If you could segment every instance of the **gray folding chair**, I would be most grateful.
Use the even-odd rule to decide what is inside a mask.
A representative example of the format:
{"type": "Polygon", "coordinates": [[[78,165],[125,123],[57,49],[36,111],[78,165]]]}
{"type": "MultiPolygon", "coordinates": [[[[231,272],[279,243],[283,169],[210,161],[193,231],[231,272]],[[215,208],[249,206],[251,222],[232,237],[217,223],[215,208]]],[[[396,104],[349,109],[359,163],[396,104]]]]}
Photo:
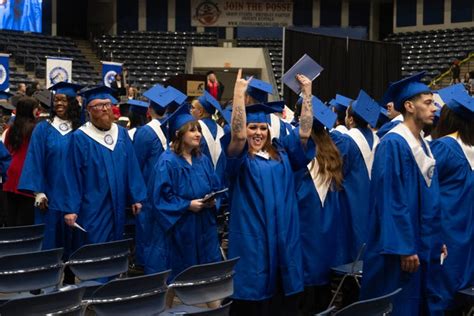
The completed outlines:
{"type": "MultiPolygon", "coordinates": [[[[233,294],[233,281],[234,269],[239,257],[228,260],[214,263],[192,266],[178,274],[169,286],[184,305],[179,305],[167,310],[159,315],[176,315],[176,313],[188,313],[210,312],[212,309],[201,308],[193,305],[212,302],[226,298],[233,294]]],[[[225,312],[225,308],[220,311],[225,312]]]]}
{"type": "Polygon", "coordinates": [[[12,227],[8,227],[0,228],[0,256],[9,255],[28,252],[39,251],[41,250],[44,234],[45,224],[37,224],[39,225],[24,226],[12,227]]]}
{"type": "Polygon", "coordinates": [[[49,314],[66,316],[78,316],[82,315],[83,308],[82,303],[82,297],[85,289],[78,288],[72,290],[56,292],[48,294],[33,296],[32,297],[10,300],[0,306],[0,314],[5,316],[30,315],[44,315],[49,314]]]}
{"type": "Polygon", "coordinates": [[[165,299],[167,288],[166,281],[170,272],[170,270],[159,273],[137,277],[113,280],[97,289],[92,295],[91,301],[88,301],[88,306],[93,309],[97,316],[114,315],[157,315],[165,309],[165,299]]]}
{"type": "MultiPolygon", "coordinates": [[[[29,291],[37,290],[52,287],[56,287],[60,284],[63,268],[63,264],[61,260],[63,252],[62,248],[43,251],[26,253],[0,257],[0,292],[7,293],[17,293],[10,298],[18,297],[18,293],[26,292],[22,296],[29,296],[29,291]]],[[[1,296],[3,301],[10,299],[6,296],[1,296]]]]}
{"type": "Polygon", "coordinates": [[[394,296],[403,290],[400,288],[390,293],[383,296],[371,299],[360,301],[352,304],[342,309],[333,315],[342,316],[351,316],[355,315],[374,316],[379,316],[390,315],[393,309],[392,301],[394,296]]]}

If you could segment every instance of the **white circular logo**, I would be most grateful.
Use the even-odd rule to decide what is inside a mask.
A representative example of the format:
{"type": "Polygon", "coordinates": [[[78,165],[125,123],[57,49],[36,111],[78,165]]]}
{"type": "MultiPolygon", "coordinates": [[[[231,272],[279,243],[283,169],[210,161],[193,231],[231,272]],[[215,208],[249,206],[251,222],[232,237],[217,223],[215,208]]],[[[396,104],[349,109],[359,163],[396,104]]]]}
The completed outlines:
{"type": "Polygon", "coordinates": [[[434,174],[435,169],[435,165],[432,165],[428,170],[428,178],[431,179],[432,179],[432,178],[434,174]]]}
{"type": "Polygon", "coordinates": [[[59,125],[59,129],[62,131],[66,131],[69,130],[69,127],[67,123],[62,123],[59,125]]]}
{"type": "Polygon", "coordinates": [[[112,70],[111,70],[107,72],[104,77],[104,85],[108,87],[110,87],[112,82],[116,81],[115,80],[116,71],[112,70]]]}
{"type": "Polygon", "coordinates": [[[104,140],[106,144],[111,145],[114,143],[113,137],[109,134],[107,134],[106,136],[105,134],[104,140]]]}
{"type": "Polygon", "coordinates": [[[6,80],[7,76],[7,72],[4,66],[5,65],[0,64],[0,85],[4,83],[6,80]]]}
{"type": "Polygon", "coordinates": [[[59,67],[55,67],[50,71],[49,76],[50,81],[53,85],[60,82],[67,82],[69,79],[69,75],[67,71],[63,67],[57,66],[59,67]]]}

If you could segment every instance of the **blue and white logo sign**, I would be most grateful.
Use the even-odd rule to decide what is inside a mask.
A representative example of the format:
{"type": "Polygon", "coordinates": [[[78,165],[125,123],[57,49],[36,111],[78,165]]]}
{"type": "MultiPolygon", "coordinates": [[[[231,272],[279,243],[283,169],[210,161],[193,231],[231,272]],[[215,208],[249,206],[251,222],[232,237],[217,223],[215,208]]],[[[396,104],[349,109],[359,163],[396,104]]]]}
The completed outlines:
{"type": "Polygon", "coordinates": [[[9,87],[9,55],[7,54],[0,54],[0,91],[4,91],[8,89],[9,87]]]}
{"type": "Polygon", "coordinates": [[[56,84],[57,83],[66,81],[67,83],[69,80],[69,75],[67,71],[67,70],[62,67],[58,66],[59,67],[55,67],[50,71],[49,76],[50,81],[52,85],[56,84]]]}
{"type": "Polygon", "coordinates": [[[7,76],[7,72],[4,66],[5,65],[0,64],[0,85],[4,83],[6,80],[7,76]]]}
{"type": "Polygon", "coordinates": [[[115,75],[117,74],[121,74],[122,72],[122,64],[120,63],[102,61],[102,72],[103,84],[108,87],[110,87],[111,83],[115,81],[115,75]]]}

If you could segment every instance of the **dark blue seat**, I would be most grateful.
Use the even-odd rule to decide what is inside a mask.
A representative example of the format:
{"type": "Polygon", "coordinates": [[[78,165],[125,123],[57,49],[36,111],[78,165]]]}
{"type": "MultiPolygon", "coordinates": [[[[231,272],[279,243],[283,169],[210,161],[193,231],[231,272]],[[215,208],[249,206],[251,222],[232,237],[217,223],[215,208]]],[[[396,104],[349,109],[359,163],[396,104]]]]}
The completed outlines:
{"type": "Polygon", "coordinates": [[[39,251],[41,250],[45,227],[43,223],[38,225],[11,227],[0,228],[0,256],[9,255],[20,253],[39,251]]]}
{"type": "Polygon", "coordinates": [[[78,316],[82,315],[83,306],[82,305],[82,298],[84,291],[84,289],[79,288],[71,290],[54,292],[55,293],[46,294],[11,300],[8,301],[0,306],[0,314],[5,316],[28,315],[43,315],[50,314],[59,315],[78,316]]]}
{"type": "Polygon", "coordinates": [[[97,289],[93,294],[91,299],[87,305],[92,308],[97,315],[156,315],[163,311],[165,307],[165,297],[167,289],[166,281],[171,270],[166,271],[154,274],[130,278],[113,280],[97,289]]]}
{"type": "Polygon", "coordinates": [[[355,315],[374,316],[380,316],[389,314],[393,310],[393,306],[392,301],[394,296],[399,293],[403,289],[399,288],[391,293],[383,296],[371,299],[360,301],[352,304],[342,309],[334,314],[338,316],[351,316],[355,315]]]}

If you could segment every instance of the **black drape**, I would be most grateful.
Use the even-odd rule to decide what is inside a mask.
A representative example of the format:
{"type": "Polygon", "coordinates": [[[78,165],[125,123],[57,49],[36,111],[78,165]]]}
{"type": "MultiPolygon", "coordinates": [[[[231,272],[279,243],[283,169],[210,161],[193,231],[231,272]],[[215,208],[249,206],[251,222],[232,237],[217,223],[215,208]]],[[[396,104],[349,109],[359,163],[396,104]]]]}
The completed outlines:
{"type": "MultiPolygon", "coordinates": [[[[323,67],[324,71],[313,83],[313,94],[317,96],[324,101],[328,101],[334,97],[336,93],[342,94],[351,98],[356,98],[361,88],[377,100],[381,98],[389,83],[401,78],[401,46],[397,44],[350,39],[348,38],[332,37],[289,29],[285,33],[285,71],[289,69],[297,60],[306,53],[323,67]]],[[[284,94],[286,103],[291,107],[295,104],[298,97],[285,86],[284,94]]]]}

